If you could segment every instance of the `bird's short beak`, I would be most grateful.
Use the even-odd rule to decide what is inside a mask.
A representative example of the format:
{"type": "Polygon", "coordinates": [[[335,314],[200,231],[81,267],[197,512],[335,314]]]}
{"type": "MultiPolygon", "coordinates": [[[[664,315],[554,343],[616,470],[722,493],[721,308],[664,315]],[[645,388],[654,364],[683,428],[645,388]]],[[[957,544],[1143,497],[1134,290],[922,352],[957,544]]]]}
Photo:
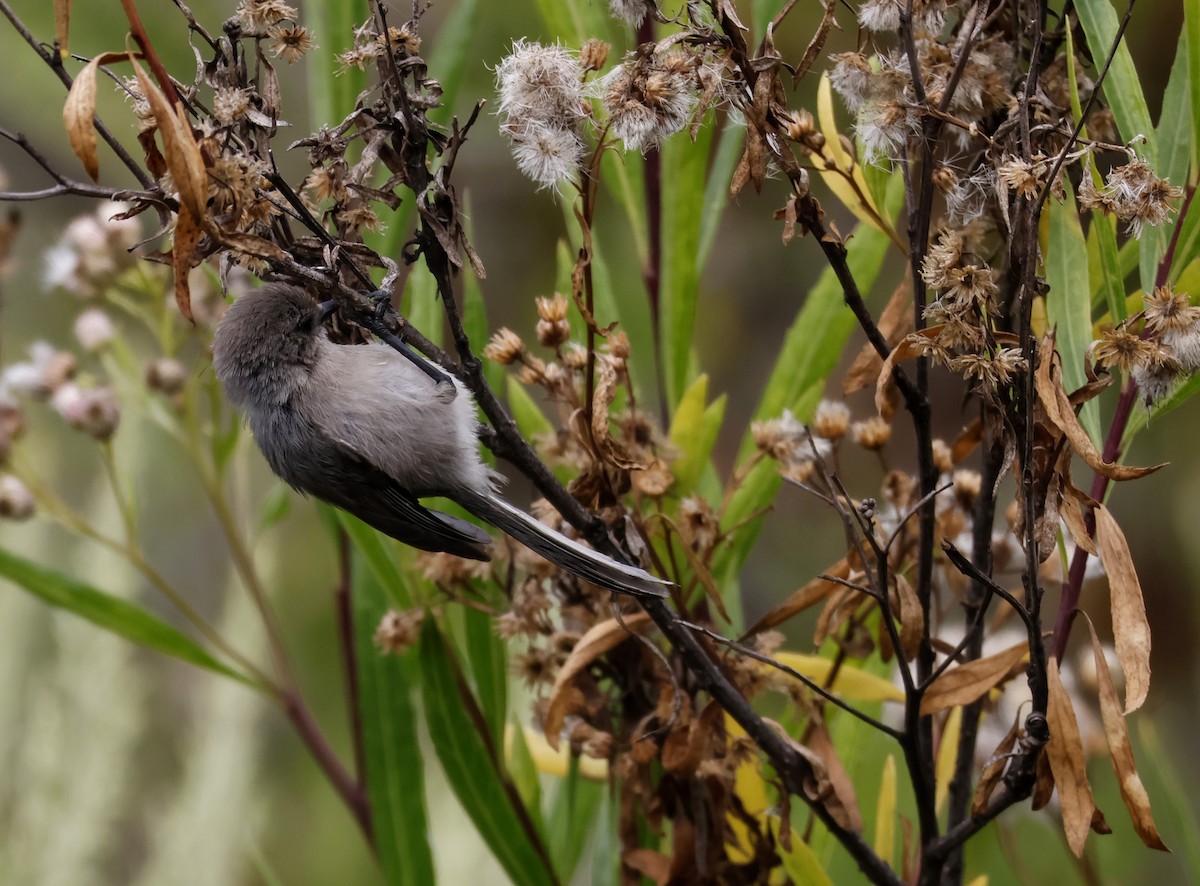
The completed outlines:
{"type": "Polygon", "coordinates": [[[338,309],[340,303],[336,300],[328,300],[318,304],[318,313],[319,321],[323,322],[338,309]]]}

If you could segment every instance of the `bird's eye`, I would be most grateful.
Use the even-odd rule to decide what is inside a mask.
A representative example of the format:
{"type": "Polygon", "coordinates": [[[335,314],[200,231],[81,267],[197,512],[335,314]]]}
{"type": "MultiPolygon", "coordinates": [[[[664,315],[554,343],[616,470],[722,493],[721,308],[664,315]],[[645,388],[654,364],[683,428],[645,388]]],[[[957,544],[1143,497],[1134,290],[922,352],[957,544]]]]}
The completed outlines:
{"type": "Polygon", "coordinates": [[[309,333],[313,330],[317,317],[315,312],[311,311],[301,311],[297,323],[297,329],[305,333],[309,333]]]}

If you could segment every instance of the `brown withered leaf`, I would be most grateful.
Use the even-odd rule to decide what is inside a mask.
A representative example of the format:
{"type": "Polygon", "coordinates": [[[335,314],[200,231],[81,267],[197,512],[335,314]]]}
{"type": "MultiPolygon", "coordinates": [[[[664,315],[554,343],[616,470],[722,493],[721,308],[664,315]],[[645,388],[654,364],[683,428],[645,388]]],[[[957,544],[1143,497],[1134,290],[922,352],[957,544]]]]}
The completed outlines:
{"type": "Polygon", "coordinates": [[[1061,806],[1064,830],[1069,846],[1076,857],[1081,857],[1088,833],[1091,828],[1096,808],[1086,773],[1086,760],[1078,725],[1071,700],[1062,682],[1056,657],[1049,656],[1047,661],[1049,698],[1047,714],[1051,737],[1045,749],[1061,806]]]}
{"type": "Polygon", "coordinates": [[[1060,503],[1059,514],[1071,537],[1076,546],[1094,556],[1098,555],[1098,551],[1092,538],[1087,531],[1082,508],[1094,506],[1094,502],[1091,498],[1075,487],[1068,481],[1063,487],[1063,497],[1060,503]]]}
{"type": "Polygon", "coordinates": [[[609,414],[610,408],[615,399],[619,384],[617,372],[611,361],[597,356],[596,363],[596,384],[593,396],[591,436],[605,461],[623,470],[646,470],[650,465],[633,458],[622,444],[612,437],[609,427],[609,414]]]}
{"type": "Polygon", "coordinates": [[[979,419],[975,419],[963,429],[955,439],[951,447],[951,460],[956,465],[963,461],[982,441],[984,433],[984,423],[979,419]]]}
{"type": "Polygon", "coordinates": [[[882,418],[890,420],[896,408],[887,394],[893,370],[897,364],[916,357],[922,354],[921,339],[931,339],[940,331],[940,327],[931,327],[905,336],[892,350],[880,368],[876,383],[874,400],[877,411],[882,418]]]}
{"type": "Polygon", "coordinates": [[[828,786],[822,788],[825,806],[833,818],[843,827],[856,832],[862,832],[863,822],[853,783],[841,760],[824,724],[820,719],[815,719],[806,738],[807,746],[821,761],[828,786]]]}
{"type": "MultiPolygon", "coordinates": [[[[895,342],[912,330],[913,313],[910,307],[910,283],[906,278],[894,290],[879,319],[877,327],[888,343],[894,347],[895,342]]],[[[883,362],[875,348],[868,341],[862,348],[847,371],[842,384],[843,395],[849,395],[877,381],[883,362]]]]}
{"type": "Polygon", "coordinates": [[[593,626],[581,637],[559,671],[549,697],[545,723],[545,734],[548,742],[556,751],[559,747],[560,736],[568,709],[569,697],[567,690],[576,676],[598,658],[629,638],[632,631],[640,630],[650,624],[650,618],[645,612],[627,616],[620,623],[615,619],[608,619],[593,626]]]}
{"type": "MultiPolygon", "coordinates": [[[[97,182],[99,173],[99,160],[97,152],[97,139],[94,126],[96,91],[96,79],[99,66],[130,58],[127,52],[105,53],[92,58],[76,77],[68,93],[63,109],[63,119],[71,148],[92,180],[97,182]]],[[[59,38],[65,52],[65,34],[59,38]]],[[[61,4],[60,0],[56,4],[56,17],[61,4]]],[[[67,4],[67,15],[69,18],[69,4],[67,4]]]]}
{"type": "Polygon", "coordinates": [[[1147,847],[1165,851],[1170,851],[1163,842],[1153,819],[1148,794],[1138,774],[1125,720],[1106,656],[1091,619],[1083,613],[1089,628],[1097,677],[1099,699],[1106,738],[1113,767],[1117,777],[1123,801],[1129,813],[1136,832],[1147,847]]]}
{"type": "Polygon", "coordinates": [[[625,852],[622,856],[622,864],[638,872],[661,886],[668,881],[671,864],[671,859],[663,853],[647,848],[637,848],[625,852]]]}
{"type": "Polygon", "coordinates": [[[894,602],[892,602],[893,614],[899,620],[899,632],[903,655],[910,662],[917,654],[924,632],[924,614],[914,588],[903,575],[895,574],[894,602]]]}
{"type": "Polygon", "coordinates": [[[165,96],[135,59],[133,65],[138,82],[150,106],[163,141],[163,153],[181,204],[189,209],[196,220],[202,224],[205,218],[204,211],[208,196],[207,174],[201,153],[182,105],[171,108],[165,96]]]}
{"type": "Polygon", "coordinates": [[[189,278],[191,269],[196,265],[195,249],[199,242],[202,231],[188,208],[181,204],[177,217],[171,254],[174,273],[174,291],[178,308],[183,317],[190,322],[194,322],[191,307],[189,278]]]}
{"type": "Polygon", "coordinates": [[[1142,706],[1148,693],[1151,672],[1150,667],[1151,636],[1141,587],[1124,534],[1109,510],[1101,504],[1095,510],[1099,556],[1109,580],[1111,613],[1117,654],[1125,679],[1125,712],[1130,713],[1142,706]]]}
{"type": "Polygon", "coordinates": [[[981,774],[973,799],[971,811],[971,815],[979,815],[985,810],[993,792],[1000,782],[1011,752],[1015,745],[1020,728],[1019,719],[1014,718],[1013,724],[992,753],[981,774]]]}
{"type": "MultiPolygon", "coordinates": [[[[794,592],[782,603],[769,611],[757,620],[741,637],[741,641],[761,632],[776,627],[829,596],[833,591],[841,586],[824,578],[818,577],[794,592]]],[[[844,579],[849,577],[850,567],[847,558],[843,558],[826,570],[824,574],[844,579]]]]}
{"type": "Polygon", "coordinates": [[[1137,467],[1105,462],[1079,421],[1061,379],[1061,371],[1053,333],[1048,331],[1043,338],[1039,350],[1038,364],[1035,373],[1035,384],[1038,396],[1048,418],[1067,438],[1072,448],[1094,471],[1111,480],[1118,481],[1137,479],[1161,469],[1166,463],[1148,467],[1137,467]]]}
{"type": "Polygon", "coordinates": [[[1028,641],[1022,641],[1007,649],[989,656],[949,668],[930,685],[921,701],[920,712],[923,717],[954,706],[969,704],[980,698],[987,692],[1023,671],[1023,662],[1028,654],[1028,641]]]}
{"type": "Polygon", "coordinates": [[[69,58],[69,26],[73,0],[54,0],[55,34],[55,39],[61,59],[69,58]]]}
{"type": "Polygon", "coordinates": [[[1031,809],[1035,811],[1045,808],[1052,798],[1054,791],[1054,779],[1047,754],[1043,752],[1037,759],[1035,773],[1035,782],[1031,798],[1031,809]]]}
{"type": "Polygon", "coordinates": [[[860,599],[866,599],[865,595],[861,592],[845,586],[839,585],[829,597],[819,616],[814,631],[814,645],[819,646],[853,613],[860,599]]]}

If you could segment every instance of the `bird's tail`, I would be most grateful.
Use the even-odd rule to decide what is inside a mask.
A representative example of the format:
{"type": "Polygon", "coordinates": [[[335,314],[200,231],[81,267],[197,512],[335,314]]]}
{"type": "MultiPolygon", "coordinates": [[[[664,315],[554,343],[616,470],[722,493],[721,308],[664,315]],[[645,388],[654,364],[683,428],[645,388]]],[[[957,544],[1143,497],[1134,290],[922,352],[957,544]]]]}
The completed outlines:
{"type": "Polygon", "coordinates": [[[462,505],[477,516],[500,529],[544,558],[564,569],[600,587],[637,596],[667,597],[669,582],[655,577],[640,568],[623,564],[560,534],[498,496],[474,493],[459,494],[454,497],[462,505]]]}

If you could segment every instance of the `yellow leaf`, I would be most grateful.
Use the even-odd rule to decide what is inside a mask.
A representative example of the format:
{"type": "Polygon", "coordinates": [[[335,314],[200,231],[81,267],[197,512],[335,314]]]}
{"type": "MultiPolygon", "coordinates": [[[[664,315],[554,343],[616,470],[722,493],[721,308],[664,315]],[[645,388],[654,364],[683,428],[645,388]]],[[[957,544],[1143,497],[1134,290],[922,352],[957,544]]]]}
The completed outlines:
{"type": "MultiPolygon", "coordinates": [[[[886,679],[844,663],[840,668],[830,690],[843,698],[864,702],[885,701],[903,701],[905,697],[901,689],[886,679]]],[[[823,685],[829,676],[832,665],[830,660],[819,656],[785,652],[781,652],[773,656],[776,660],[818,683],[823,685]]]]}
{"type": "Polygon", "coordinates": [[[806,886],[832,886],[832,882],[811,847],[801,839],[800,835],[790,832],[790,825],[775,817],[770,817],[769,821],[772,833],[775,838],[776,851],[779,855],[785,872],[791,883],[806,886]],[[790,849],[785,849],[781,837],[781,831],[785,828],[789,829],[790,849]]]}
{"type": "Polygon", "coordinates": [[[957,761],[957,756],[963,709],[956,706],[949,714],[941,736],[935,767],[936,784],[935,791],[935,808],[940,814],[945,804],[957,761]]]}
{"type": "MultiPolygon", "coordinates": [[[[570,751],[568,745],[563,745],[557,750],[551,747],[542,733],[530,727],[521,727],[524,740],[531,756],[538,771],[544,774],[564,779],[568,774],[570,766],[570,751]]],[[[580,755],[578,759],[578,771],[580,775],[590,780],[603,782],[608,780],[608,761],[580,755]]],[[[505,747],[506,757],[510,756],[513,726],[509,725],[505,730],[505,747]]]]}
{"type": "MultiPolygon", "coordinates": [[[[735,775],[734,790],[745,812],[764,824],[767,820],[766,812],[773,804],[768,795],[766,783],[760,773],[755,757],[751,756],[738,765],[735,775]]],[[[730,860],[734,863],[747,863],[753,858],[750,849],[752,844],[749,838],[748,826],[741,816],[731,812],[726,816],[730,837],[726,844],[730,860]]],[[[744,737],[745,733],[741,726],[726,713],[725,718],[725,730],[729,739],[744,737]]]]}
{"type": "Polygon", "coordinates": [[[863,223],[880,230],[884,230],[880,223],[878,210],[870,194],[860,166],[842,144],[834,115],[831,83],[827,72],[822,74],[817,97],[818,123],[825,140],[824,148],[825,156],[816,159],[816,165],[826,185],[833,193],[835,197],[863,223]]]}
{"type": "Polygon", "coordinates": [[[875,835],[873,846],[876,854],[890,866],[894,867],[894,853],[895,823],[897,819],[897,772],[894,754],[888,754],[885,760],[881,776],[876,812],[875,835]]]}

